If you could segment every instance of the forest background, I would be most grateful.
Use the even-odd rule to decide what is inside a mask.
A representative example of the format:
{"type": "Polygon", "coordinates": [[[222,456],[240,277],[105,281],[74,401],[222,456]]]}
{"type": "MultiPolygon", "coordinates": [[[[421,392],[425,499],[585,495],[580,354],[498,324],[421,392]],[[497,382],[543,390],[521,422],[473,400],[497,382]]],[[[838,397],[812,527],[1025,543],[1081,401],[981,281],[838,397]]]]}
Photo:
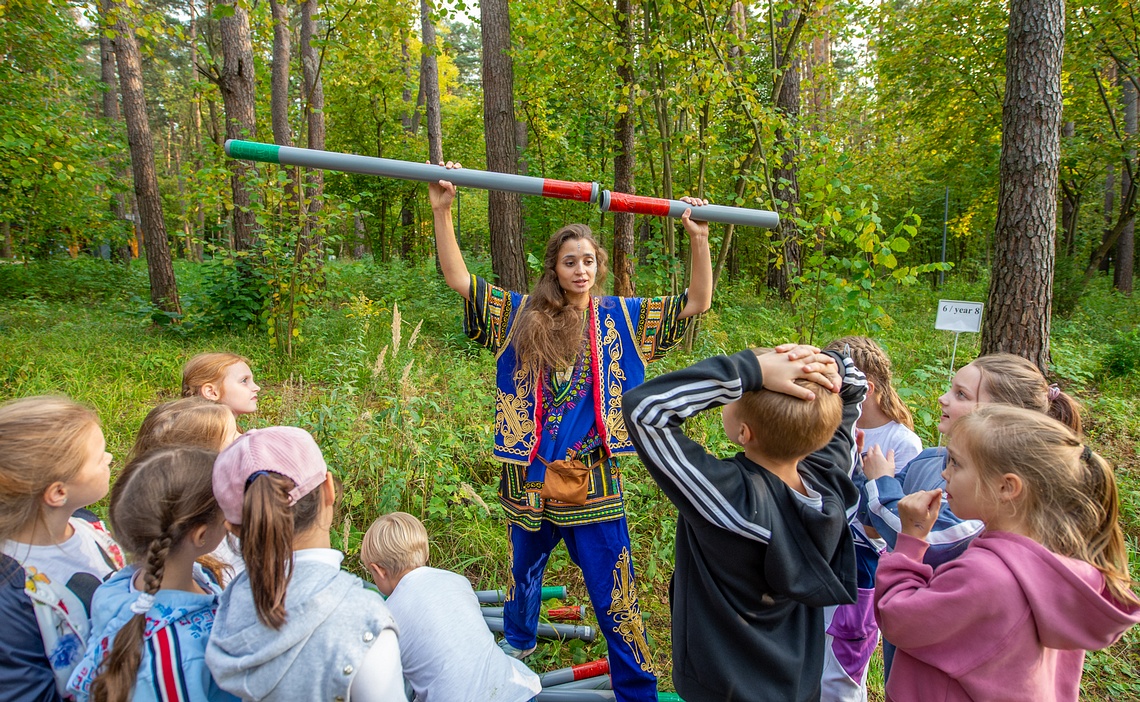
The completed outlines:
{"type": "MultiPolygon", "coordinates": [[[[690,338],[653,373],[714,354],[796,338],[820,344],[845,333],[869,333],[887,348],[925,444],[937,443],[935,399],[946,386],[954,337],[932,329],[937,299],[987,300],[989,318],[1003,305],[1039,310],[1008,327],[962,338],[955,366],[1010,342],[1084,402],[1091,443],[1117,464],[1134,572],[1140,525],[1140,311],[1132,300],[1140,21],[1127,0],[1013,3],[957,0],[870,3],[583,0],[559,4],[522,0],[438,7],[424,1],[199,2],[0,0],[0,399],[61,391],[98,409],[115,456],[123,457],[145,412],[176,393],[180,366],[197,351],[225,349],[247,354],[263,387],[261,410],[246,426],[288,423],[310,428],[347,486],[337,545],[353,556],[372,517],[399,507],[424,518],[433,537],[434,564],[465,572],[481,588],[505,583],[507,546],[495,498],[498,470],[490,459],[493,361],[461,336],[459,301],[436,274],[426,187],[414,183],[230,161],[221,150],[227,136],[415,161],[445,157],[472,167],[602,183],[619,191],[778,210],[784,223],[774,232],[713,225],[716,299],[690,338]],[[1063,108],[1054,148],[1022,154],[1028,165],[1055,178],[1044,228],[1011,234],[1001,225],[1003,118],[1011,11],[1066,29],[1055,67],[1063,108]],[[1021,233],[1038,248],[1027,274],[1005,263],[1001,252],[1021,233]],[[1008,287],[1013,270],[1029,285],[1008,287]]],[[[546,237],[565,221],[588,221],[610,251],[614,291],[647,295],[683,290],[688,267],[683,229],[670,219],[602,214],[582,204],[464,190],[457,208],[459,237],[473,270],[520,290],[537,274],[546,237]]],[[[670,687],[668,586],[676,514],[634,460],[624,472],[642,599],[663,688],[670,687]]],[[[1140,655],[1136,634],[1088,661],[1083,692],[1088,699],[1140,699],[1140,655]]],[[[529,661],[539,670],[598,657],[604,643],[550,645],[529,661]]],[[[715,415],[690,421],[691,431],[714,450],[730,452],[715,415]]],[[[576,602],[587,601],[579,577],[560,549],[547,580],[568,582],[576,602]]]]}

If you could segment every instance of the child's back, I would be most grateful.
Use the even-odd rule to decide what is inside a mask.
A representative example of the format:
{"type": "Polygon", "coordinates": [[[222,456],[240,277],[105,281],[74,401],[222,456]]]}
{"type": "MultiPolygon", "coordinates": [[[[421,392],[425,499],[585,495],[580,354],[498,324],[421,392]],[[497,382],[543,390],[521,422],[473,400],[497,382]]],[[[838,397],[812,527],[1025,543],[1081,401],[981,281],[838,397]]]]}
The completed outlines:
{"type": "Polygon", "coordinates": [[[524,702],[534,697],[541,689],[539,678],[520,661],[508,656],[498,647],[479,610],[478,600],[468,580],[460,574],[425,566],[414,569],[403,576],[386,602],[400,630],[401,656],[405,676],[414,690],[416,702],[524,702]]]}
{"type": "Polygon", "coordinates": [[[823,607],[855,600],[855,561],[848,521],[857,504],[857,492],[849,477],[854,457],[854,425],[865,390],[861,374],[849,361],[843,366],[842,413],[831,441],[796,465],[806,495],[742,453],[720,460],[683,434],[681,422],[698,411],[730,402],[764,387],[760,364],[751,350],[728,357],[716,357],[645,383],[624,396],[627,426],[647,468],[679,511],[672,589],[674,683],[680,695],[690,702],[706,700],[819,700],[824,641],[823,607]]]}

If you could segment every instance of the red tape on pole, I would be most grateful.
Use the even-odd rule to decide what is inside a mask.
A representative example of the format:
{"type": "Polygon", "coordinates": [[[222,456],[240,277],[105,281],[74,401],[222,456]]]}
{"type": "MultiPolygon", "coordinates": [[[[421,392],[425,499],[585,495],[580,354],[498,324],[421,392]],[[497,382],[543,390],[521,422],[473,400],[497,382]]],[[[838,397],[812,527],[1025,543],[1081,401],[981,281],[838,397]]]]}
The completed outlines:
{"type": "Polygon", "coordinates": [[[661,216],[667,216],[670,210],[670,201],[664,199],[632,195],[610,191],[609,211],[661,216]]]}
{"type": "Polygon", "coordinates": [[[575,681],[609,674],[610,668],[608,659],[602,659],[590,662],[571,667],[575,681]]]}
{"type": "Polygon", "coordinates": [[[594,184],[586,182],[576,182],[548,179],[544,179],[542,189],[542,196],[586,202],[590,202],[594,184]]]}

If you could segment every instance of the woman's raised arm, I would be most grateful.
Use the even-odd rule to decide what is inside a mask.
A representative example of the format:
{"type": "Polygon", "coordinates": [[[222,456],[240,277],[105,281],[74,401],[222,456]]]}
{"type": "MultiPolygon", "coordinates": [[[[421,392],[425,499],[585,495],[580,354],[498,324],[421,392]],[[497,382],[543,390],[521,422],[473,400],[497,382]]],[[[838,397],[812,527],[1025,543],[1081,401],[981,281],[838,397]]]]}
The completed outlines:
{"type": "MultiPolygon", "coordinates": [[[[691,209],[682,214],[682,223],[689,236],[691,244],[691,273],[687,304],[678,316],[681,320],[707,311],[711,305],[713,290],[713,281],[711,255],[709,241],[709,226],[707,222],[690,220],[691,209]]],[[[682,200],[696,207],[707,204],[707,200],[683,197],[682,200]]]]}
{"type": "MultiPolygon", "coordinates": [[[[469,299],[471,287],[471,279],[456,238],[452,218],[451,207],[456,191],[454,184],[448,181],[441,180],[434,183],[429,183],[429,197],[433,213],[437,254],[446,283],[465,299],[469,299]]],[[[447,162],[445,168],[461,168],[459,163],[447,162]]]]}

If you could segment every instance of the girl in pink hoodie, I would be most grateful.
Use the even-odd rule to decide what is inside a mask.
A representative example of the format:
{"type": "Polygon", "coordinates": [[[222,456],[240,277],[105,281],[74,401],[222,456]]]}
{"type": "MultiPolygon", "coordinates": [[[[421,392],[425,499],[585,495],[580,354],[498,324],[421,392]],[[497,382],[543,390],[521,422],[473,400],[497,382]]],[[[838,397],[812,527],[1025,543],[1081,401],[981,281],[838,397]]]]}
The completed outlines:
{"type": "Polygon", "coordinates": [[[949,462],[943,474],[950,508],[961,518],[982,520],[987,528],[959,558],[934,569],[922,562],[927,536],[939,510],[942,490],[921,491],[904,497],[898,505],[902,529],[895,551],[881,557],[876,580],[875,611],[883,635],[898,646],[886,692],[888,700],[1021,700],[1037,702],[1078,699],[1085,651],[1108,647],[1140,619],[1140,600],[1130,588],[1127,554],[1118,518],[1118,496],[1112,466],[1085,447],[1070,429],[1038,412],[1002,405],[985,405],[959,420],[950,431],[949,462]]]}

